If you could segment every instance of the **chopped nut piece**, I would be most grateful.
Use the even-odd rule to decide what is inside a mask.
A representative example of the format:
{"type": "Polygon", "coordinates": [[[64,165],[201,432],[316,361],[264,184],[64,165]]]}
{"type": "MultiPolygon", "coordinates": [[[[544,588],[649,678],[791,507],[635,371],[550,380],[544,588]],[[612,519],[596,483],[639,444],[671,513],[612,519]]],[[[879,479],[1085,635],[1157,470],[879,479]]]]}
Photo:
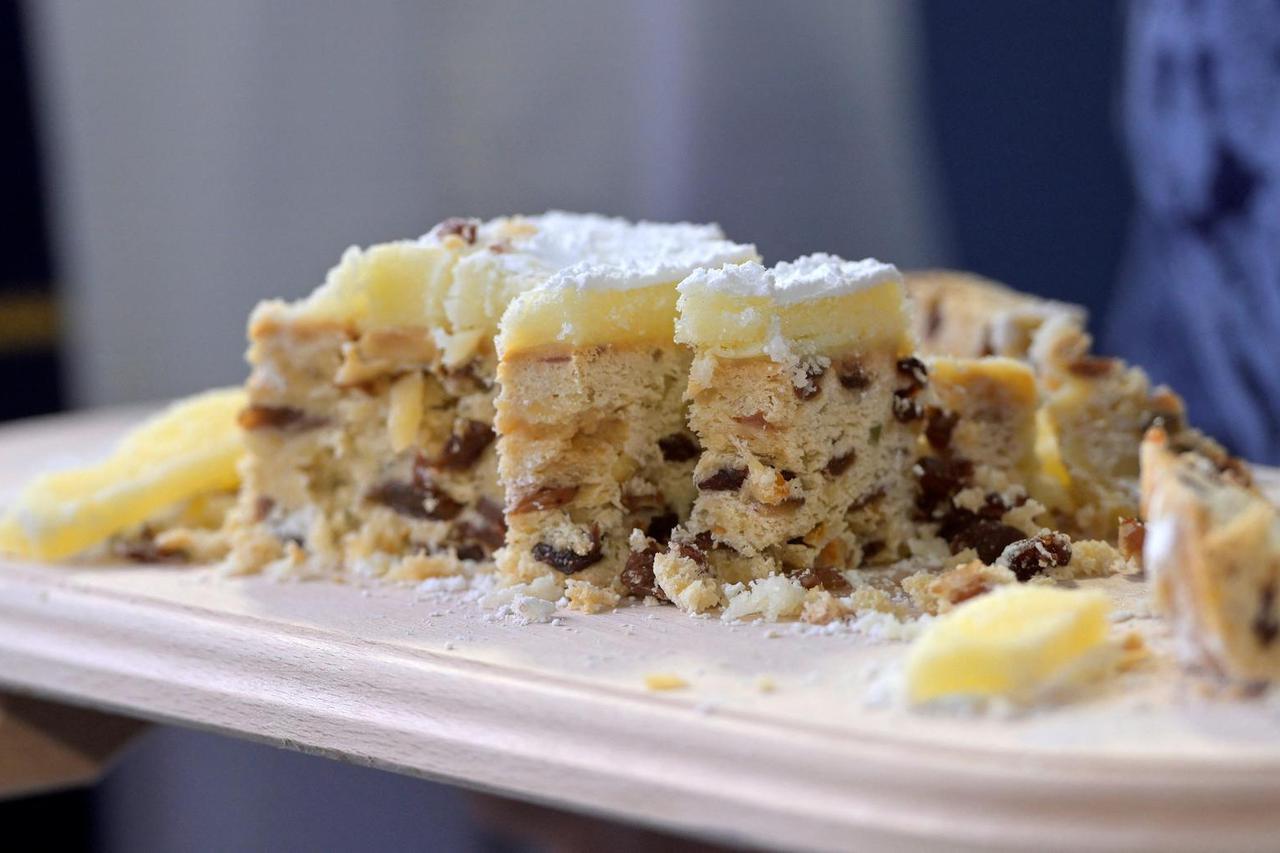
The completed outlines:
{"type": "Polygon", "coordinates": [[[387,423],[389,442],[393,453],[399,453],[416,444],[423,413],[424,383],[423,373],[413,370],[392,383],[389,392],[389,405],[387,423]]]}
{"type": "Polygon", "coordinates": [[[1131,518],[1122,518],[1119,523],[1118,544],[1121,555],[1127,559],[1133,559],[1141,563],[1142,554],[1145,537],[1145,527],[1141,519],[1131,518]]]}
{"type": "Polygon", "coordinates": [[[1088,355],[1080,358],[1067,365],[1067,370],[1078,377],[1093,378],[1106,375],[1114,371],[1120,366],[1120,361],[1114,358],[1088,355]]]}
{"type": "Polygon", "coordinates": [[[810,589],[806,597],[800,616],[801,621],[811,624],[822,625],[844,618],[849,612],[833,594],[821,588],[810,589]]]}
{"type": "Polygon", "coordinates": [[[768,429],[771,425],[763,412],[755,412],[750,415],[744,416],[737,416],[733,418],[736,423],[758,429],[768,429]]]}
{"type": "Polygon", "coordinates": [[[826,366],[816,361],[809,361],[803,364],[804,378],[804,384],[794,386],[794,393],[799,400],[811,400],[821,392],[820,378],[826,373],[826,366]]]}
{"type": "Polygon", "coordinates": [[[936,575],[922,572],[905,579],[902,585],[911,597],[914,604],[926,613],[937,615],[948,611],[958,604],[989,592],[999,586],[1013,583],[1017,580],[1011,570],[1004,566],[986,564],[979,560],[972,560],[936,575]]]}
{"type": "Polygon", "coordinates": [[[437,224],[433,230],[441,237],[455,235],[460,238],[468,245],[474,245],[477,238],[477,220],[459,217],[450,217],[437,224]]]}
{"type": "Polygon", "coordinates": [[[558,508],[571,502],[579,491],[579,486],[548,486],[546,487],[536,487],[526,492],[513,496],[514,500],[507,512],[512,515],[535,511],[544,511],[558,508]]]}
{"type": "Polygon", "coordinates": [[[578,580],[570,579],[565,583],[565,594],[571,609],[587,613],[599,613],[614,609],[620,601],[620,596],[611,589],[598,586],[578,580]]]}

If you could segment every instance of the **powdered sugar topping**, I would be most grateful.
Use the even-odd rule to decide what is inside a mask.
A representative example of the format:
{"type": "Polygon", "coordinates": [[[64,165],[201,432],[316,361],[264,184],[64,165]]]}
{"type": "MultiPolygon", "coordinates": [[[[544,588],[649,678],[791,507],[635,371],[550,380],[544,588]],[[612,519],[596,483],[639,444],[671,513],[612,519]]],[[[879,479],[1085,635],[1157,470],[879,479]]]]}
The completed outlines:
{"type": "Polygon", "coordinates": [[[698,269],[679,285],[681,295],[723,293],[745,297],[764,297],[779,305],[787,305],[834,297],[869,288],[887,281],[901,281],[901,275],[895,266],[870,258],[858,261],[848,261],[830,254],[812,254],[768,268],[754,261],[713,269],[698,269]]]}

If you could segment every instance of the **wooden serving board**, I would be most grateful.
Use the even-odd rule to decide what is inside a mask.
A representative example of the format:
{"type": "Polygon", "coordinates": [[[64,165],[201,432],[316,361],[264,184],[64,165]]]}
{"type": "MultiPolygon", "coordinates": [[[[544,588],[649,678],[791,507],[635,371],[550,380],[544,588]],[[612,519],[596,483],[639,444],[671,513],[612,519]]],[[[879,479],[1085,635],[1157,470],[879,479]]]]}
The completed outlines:
{"type": "MultiPolygon", "coordinates": [[[[1280,835],[1280,703],[1217,696],[1172,666],[1162,625],[1146,612],[1144,582],[1104,580],[1132,616],[1116,628],[1143,632],[1156,652],[1151,662],[1076,703],[1019,715],[922,714],[899,707],[889,688],[905,645],[847,632],[821,634],[793,625],[737,624],[685,617],[672,608],[635,606],[597,617],[564,612],[557,623],[522,625],[495,616],[461,593],[429,593],[406,587],[222,578],[213,568],[56,566],[0,561],[0,687],[88,707],[189,726],[556,805],[744,844],[817,849],[886,849],[943,844],[960,847],[1200,850],[1273,846],[1280,835]],[[676,674],[690,683],[686,689],[654,693],[644,685],[651,673],[676,674]]],[[[134,410],[37,420],[0,429],[0,501],[51,460],[99,453],[140,413],[134,410]]]]}

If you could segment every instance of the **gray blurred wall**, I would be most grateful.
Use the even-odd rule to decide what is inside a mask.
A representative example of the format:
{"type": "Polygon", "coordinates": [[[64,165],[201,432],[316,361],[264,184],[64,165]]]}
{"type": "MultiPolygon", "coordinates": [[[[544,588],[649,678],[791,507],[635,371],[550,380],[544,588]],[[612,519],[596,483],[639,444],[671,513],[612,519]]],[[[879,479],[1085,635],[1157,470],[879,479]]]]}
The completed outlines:
{"type": "MultiPolygon", "coordinates": [[[[268,296],[299,297],[317,284],[345,246],[419,234],[446,216],[565,208],[661,219],[717,220],[737,239],[757,242],[771,261],[819,249],[916,265],[946,262],[948,241],[939,223],[935,170],[918,94],[917,6],[908,2],[656,2],[306,2],[151,0],[108,2],[41,0],[28,3],[55,214],[53,233],[69,308],[70,392],[81,406],[160,398],[243,379],[244,320],[255,301],[268,296]]],[[[166,731],[119,767],[102,792],[103,849],[358,849],[360,838],[387,848],[463,847],[456,794],[414,782],[297,761],[207,737],[166,731]],[[387,824],[385,803],[405,804],[387,824]],[[331,834],[336,814],[345,834],[331,834]]]]}
{"type": "Polygon", "coordinates": [[[318,283],[346,245],[420,234],[444,216],[567,208],[662,219],[717,220],[737,239],[757,242],[772,261],[819,249],[913,264],[945,260],[933,166],[917,91],[916,5],[902,2],[747,2],[740,0],[596,2],[301,2],[161,0],[43,0],[28,3],[55,215],[55,240],[70,307],[70,389],[78,405],[152,399],[241,379],[245,315],[262,296],[300,296],[318,283]]]}

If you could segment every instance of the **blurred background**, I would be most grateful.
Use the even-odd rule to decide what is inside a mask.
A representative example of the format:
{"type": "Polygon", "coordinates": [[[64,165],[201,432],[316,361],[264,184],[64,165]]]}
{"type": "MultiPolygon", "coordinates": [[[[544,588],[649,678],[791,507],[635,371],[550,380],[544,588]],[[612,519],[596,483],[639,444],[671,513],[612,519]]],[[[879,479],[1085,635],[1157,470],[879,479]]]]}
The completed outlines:
{"type": "MultiPolygon", "coordinates": [[[[1188,396],[1194,418],[1253,456],[1270,458],[1278,430],[1269,358],[1277,288],[1268,181],[1280,39],[1274,3],[1086,0],[836,0],[786,4],[764,0],[475,0],[266,2],[262,0],[8,0],[0,5],[0,95],[10,118],[0,139],[0,418],[166,397],[243,379],[244,320],[257,299],[308,293],[347,245],[418,235],[445,217],[574,208],[647,219],[718,220],[732,238],[756,242],[770,262],[817,250],[890,260],[903,267],[958,266],[1089,308],[1104,348],[1133,357],[1188,396]]],[[[0,806],[0,826],[35,821],[69,850],[521,849],[451,788],[176,730],[154,730],[97,789],[0,806]]]]}

